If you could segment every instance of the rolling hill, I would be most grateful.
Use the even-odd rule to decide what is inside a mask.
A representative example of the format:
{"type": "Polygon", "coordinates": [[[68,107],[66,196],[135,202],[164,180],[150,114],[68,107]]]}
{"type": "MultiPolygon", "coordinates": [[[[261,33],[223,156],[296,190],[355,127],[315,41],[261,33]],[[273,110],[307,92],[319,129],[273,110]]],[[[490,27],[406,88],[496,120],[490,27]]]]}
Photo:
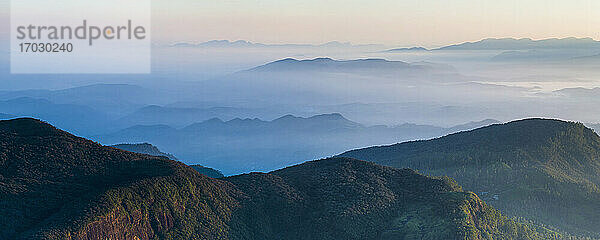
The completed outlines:
{"type": "Polygon", "coordinates": [[[600,146],[600,137],[590,129],[578,123],[544,119],[527,119],[504,124],[494,125],[466,132],[462,132],[431,140],[408,142],[388,146],[374,147],[350,151],[340,155],[371,161],[388,166],[413,168],[429,175],[439,176],[444,175],[454,178],[468,190],[476,192],[491,205],[509,215],[523,217],[541,223],[552,225],[573,233],[592,236],[600,236],[600,146]]]}
{"type": "Polygon", "coordinates": [[[335,158],[315,161],[265,174],[255,173],[217,180],[203,176],[187,166],[163,157],[154,157],[102,146],[59,130],[45,123],[32,119],[17,119],[0,122],[0,239],[264,239],[530,239],[553,239],[560,236],[550,231],[536,232],[525,226],[503,217],[499,212],[488,206],[473,193],[465,192],[449,178],[430,178],[407,169],[396,169],[348,158],[335,158]]]}

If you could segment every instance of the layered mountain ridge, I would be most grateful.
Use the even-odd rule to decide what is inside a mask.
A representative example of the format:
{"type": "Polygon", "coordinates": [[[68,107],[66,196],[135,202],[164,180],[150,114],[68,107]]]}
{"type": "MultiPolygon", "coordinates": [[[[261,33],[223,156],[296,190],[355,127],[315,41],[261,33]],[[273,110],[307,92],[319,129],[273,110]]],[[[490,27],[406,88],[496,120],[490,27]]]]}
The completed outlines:
{"type": "Polygon", "coordinates": [[[529,239],[560,235],[550,232],[540,233],[507,219],[481,201],[475,194],[463,191],[451,179],[426,177],[411,170],[396,169],[348,158],[334,158],[310,162],[269,173],[254,173],[217,180],[203,176],[185,165],[165,158],[133,153],[103,146],[67,133],[34,119],[17,119],[0,122],[0,238],[5,239],[236,239],[395,239],[529,239]]]}

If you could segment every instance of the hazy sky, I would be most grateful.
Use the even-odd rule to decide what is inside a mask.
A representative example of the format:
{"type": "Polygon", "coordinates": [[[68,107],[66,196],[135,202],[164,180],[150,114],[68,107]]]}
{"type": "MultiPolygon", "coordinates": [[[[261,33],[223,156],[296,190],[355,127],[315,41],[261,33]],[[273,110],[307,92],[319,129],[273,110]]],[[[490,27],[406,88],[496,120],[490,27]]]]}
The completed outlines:
{"type": "MultiPolygon", "coordinates": [[[[600,40],[600,0],[594,0],[339,0],[153,0],[153,39],[164,41],[203,41],[217,39],[237,40],[241,39],[267,43],[319,43],[336,40],[344,42],[363,43],[381,43],[400,46],[421,45],[430,47],[491,37],[528,37],[536,39],[555,37],[592,37],[600,40]]],[[[0,0],[0,14],[5,15],[9,0],[0,0]]]]}
{"type": "Polygon", "coordinates": [[[406,45],[421,44],[427,46],[434,46],[458,42],[477,40],[488,37],[528,37],[536,39],[555,37],[587,37],[600,38],[600,1],[595,0],[388,0],[201,0],[178,0],[174,1],[155,1],[155,15],[154,30],[171,39],[190,40],[228,39],[232,40],[243,39],[257,42],[278,43],[290,42],[299,43],[317,43],[335,40],[357,43],[383,43],[393,45],[406,45]],[[176,28],[166,28],[174,25],[181,26],[176,28]]]}

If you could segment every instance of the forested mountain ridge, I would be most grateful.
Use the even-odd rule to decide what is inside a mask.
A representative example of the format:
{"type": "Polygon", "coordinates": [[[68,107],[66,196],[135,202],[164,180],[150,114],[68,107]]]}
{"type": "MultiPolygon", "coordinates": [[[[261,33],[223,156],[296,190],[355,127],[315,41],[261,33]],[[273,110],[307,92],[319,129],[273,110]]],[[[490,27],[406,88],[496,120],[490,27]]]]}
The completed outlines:
{"type": "Polygon", "coordinates": [[[592,130],[579,123],[545,119],[527,119],[503,124],[494,125],[470,131],[453,134],[432,140],[408,142],[387,146],[366,148],[347,152],[341,155],[371,161],[388,166],[413,168],[427,174],[436,176],[443,175],[452,177],[467,190],[477,192],[486,201],[509,215],[523,217],[560,228],[575,233],[596,236],[600,233],[600,150],[600,137],[592,130]]]}
{"type": "Polygon", "coordinates": [[[168,239],[186,236],[191,239],[207,238],[212,239],[224,238],[223,227],[236,205],[235,192],[232,185],[200,175],[183,164],[163,158],[128,152],[100,145],[67,133],[34,119],[17,119],[0,122],[0,239],[136,239],[168,239]],[[208,224],[213,228],[201,228],[199,223],[208,224]]]}
{"type": "Polygon", "coordinates": [[[507,219],[483,202],[473,193],[465,192],[449,178],[430,178],[407,169],[396,169],[348,158],[336,158],[314,161],[266,174],[256,173],[226,178],[219,180],[206,177],[183,164],[165,158],[133,153],[103,146],[67,133],[34,119],[17,119],[0,122],[0,238],[7,239],[305,239],[553,239],[559,235],[550,231],[535,232],[526,226],[507,219]]]}

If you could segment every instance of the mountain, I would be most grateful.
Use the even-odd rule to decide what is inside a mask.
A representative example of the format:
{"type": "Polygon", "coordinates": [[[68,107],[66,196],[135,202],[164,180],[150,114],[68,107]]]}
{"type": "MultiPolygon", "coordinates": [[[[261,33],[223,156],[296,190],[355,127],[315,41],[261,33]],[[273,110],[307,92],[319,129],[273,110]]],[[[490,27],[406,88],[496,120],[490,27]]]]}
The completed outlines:
{"type": "Polygon", "coordinates": [[[177,159],[174,155],[162,152],[157,147],[152,145],[148,143],[141,143],[137,144],[120,144],[112,145],[111,147],[117,148],[123,150],[138,153],[145,154],[153,156],[162,156],[172,160],[177,160],[177,159]]]}
{"type": "Polygon", "coordinates": [[[0,113],[0,120],[6,120],[10,119],[15,118],[15,116],[8,114],[0,113]]]}
{"type": "Polygon", "coordinates": [[[353,148],[394,143],[394,142],[437,137],[454,132],[488,125],[497,122],[490,120],[449,128],[426,125],[406,124],[395,126],[366,126],[352,121],[337,113],[316,115],[311,117],[297,117],[289,114],[270,121],[253,118],[237,118],[227,121],[216,118],[192,124],[182,128],[174,128],[164,125],[135,126],[109,134],[94,137],[94,139],[105,144],[113,144],[127,142],[150,142],[167,152],[174,154],[189,164],[197,164],[221,170],[226,175],[230,175],[255,171],[269,171],[296,164],[307,159],[315,159],[325,156],[331,156],[353,148]]]}
{"type": "Polygon", "coordinates": [[[600,49],[600,42],[590,38],[563,38],[561,39],[555,38],[539,40],[533,40],[529,38],[523,38],[519,39],[511,38],[504,38],[498,39],[494,37],[475,42],[469,42],[443,47],[434,50],[521,50],[544,49],[600,49]]]}
{"type": "Polygon", "coordinates": [[[596,99],[594,97],[599,95],[600,93],[600,88],[586,88],[581,87],[577,88],[567,88],[559,90],[554,91],[553,93],[570,97],[570,98],[579,99],[577,100],[583,99],[587,99],[592,100],[596,99]]]}
{"type": "Polygon", "coordinates": [[[597,134],[600,134],[600,124],[587,124],[588,126],[589,127],[594,130],[597,134]]]}
{"type": "MultiPolygon", "coordinates": [[[[183,127],[195,123],[215,118],[225,119],[228,120],[236,118],[246,118],[256,116],[275,116],[276,113],[271,113],[263,109],[257,109],[230,107],[211,107],[205,108],[183,107],[167,107],[152,105],[141,108],[117,120],[120,125],[128,126],[139,125],[167,125],[175,127],[183,127]]],[[[271,110],[274,112],[279,112],[275,110],[271,110]]]]}
{"type": "MultiPolygon", "coordinates": [[[[152,156],[159,156],[166,157],[171,160],[178,160],[174,155],[162,152],[157,147],[152,145],[148,143],[141,143],[139,144],[122,144],[112,145],[111,147],[117,148],[123,150],[137,153],[146,154],[152,156]]],[[[199,165],[191,165],[191,167],[200,173],[213,178],[220,178],[224,176],[220,171],[210,168],[199,165]]]]}
{"type": "Polygon", "coordinates": [[[96,84],[84,86],[57,90],[34,90],[4,91],[0,92],[0,100],[9,100],[19,98],[24,98],[43,99],[58,104],[66,104],[83,106],[87,106],[95,110],[107,113],[113,115],[119,115],[134,110],[142,105],[151,103],[157,99],[159,95],[155,91],[134,85],[124,84],[96,84]]]}
{"type": "Polygon", "coordinates": [[[559,62],[572,61],[575,59],[583,59],[579,57],[589,54],[590,48],[582,48],[580,49],[544,49],[522,50],[512,50],[503,52],[491,58],[491,61],[500,62],[509,62],[513,61],[526,62],[547,62],[552,61],[559,62]]]}
{"type": "Polygon", "coordinates": [[[464,192],[451,179],[426,177],[408,169],[396,169],[347,158],[334,158],[309,162],[269,173],[255,173],[231,177],[226,179],[245,193],[256,193],[241,203],[247,213],[242,221],[252,223],[249,239],[497,239],[540,239],[537,234],[527,227],[508,220],[495,210],[488,206],[473,193],[464,192]]]}
{"type": "Polygon", "coordinates": [[[531,228],[508,219],[479,199],[475,194],[464,191],[450,179],[426,177],[408,169],[396,169],[347,158],[335,158],[311,162],[269,173],[256,173],[231,177],[220,180],[205,177],[187,166],[165,158],[133,153],[99,145],[93,142],[74,136],[34,119],[18,119],[0,122],[0,238],[5,239],[250,239],[496,239],[549,239],[553,232],[535,232],[531,228]]]}
{"type": "Polygon", "coordinates": [[[359,102],[366,103],[429,102],[443,102],[449,105],[460,105],[466,102],[471,104],[473,99],[481,97],[488,100],[498,98],[505,100],[507,96],[521,96],[525,88],[496,85],[476,82],[472,77],[462,75],[451,65],[419,61],[411,62],[393,61],[375,58],[343,60],[328,58],[318,58],[301,60],[293,58],[286,58],[217,78],[195,83],[192,89],[197,89],[197,101],[215,101],[232,106],[236,103],[243,103],[248,107],[256,108],[273,105],[307,106],[339,105],[359,102]],[[460,94],[467,91],[478,96],[460,94]],[[431,93],[425,96],[423,92],[431,93]]]}
{"type": "Polygon", "coordinates": [[[27,117],[34,117],[42,119],[62,128],[69,129],[78,134],[96,134],[111,128],[110,119],[107,115],[103,113],[86,106],[74,104],[58,104],[45,99],[32,98],[28,97],[21,97],[4,101],[0,101],[0,112],[16,116],[27,117]]]}
{"type": "Polygon", "coordinates": [[[501,123],[497,120],[493,119],[484,119],[486,120],[478,121],[474,121],[467,123],[459,125],[454,126],[447,129],[446,132],[451,133],[459,132],[469,130],[471,130],[485,126],[501,123]]]}
{"type": "Polygon", "coordinates": [[[386,50],[385,52],[415,52],[426,51],[430,51],[426,48],[422,47],[411,47],[409,48],[398,48],[386,50]]]}
{"type": "Polygon", "coordinates": [[[313,45],[315,44],[274,44],[254,43],[249,41],[243,40],[232,41],[226,40],[213,40],[209,41],[197,43],[185,42],[179,42],[171,44],[170,47],[184,47],[207,48],[337,48],[366,47],[372,48],[379,47],[383,47],[382,45],[372,44],[356,45],[349,43],[344,43],[336,41],[326,42],[328,43],[313,45]]]}
{"type": "Polygon", "coordinates": [[[163,158],[128,152],[94,143],[59,130],[45,123],[32,119],[17,119],[0,122],[0,216],[0,239],[100,239],[197,239],[201,237],[215,239],[224,238],[223,227],[236,207],[236,200],[232,197],[236,192],[231,185],[201,175],[183,164],[163,158]]]}
{"type": "Polygon", "coordinates": [[[211,168],[205,167],[201,165],[190,165],[191,169],[192,168],[201,174],[205,175],[212,178],[221,178],[225,176],[219,171],[211,168]]]}
{"type": "Polygon", "coordinates": [[[502,124],[498,124],[466,132],[462,132],[431,140],[408,142],[388,146],[374,147],[350,151],[340,155],[371,161],[388,166],[412,168],[429,175],[453,177],[468,190],[476,192],[490,204],[508,215],[522,217],[546,224],[558,227],[569,232],[591,236],[600,236],[600,187],[600,137],[582,124],[548,119],[528,119],[502,124]]]}
{"type": "Polygon", "coordinates": [[[381,70],[392,71],[406,71],[410,70],[415,71],[421,71],[434,70],[428,66],[415,64],[415,65],[399,61],[390,61],[383,59],[370,59],[348,60],[336,60],[329,58],[319,58],[307,60],[298,60],[290,58],[289,58],[273,62],[254,68],[248,71],[257,71],[261,72],[266,71],[312,71],[335,72],[346,72],[375,71],[381,70]]]}

